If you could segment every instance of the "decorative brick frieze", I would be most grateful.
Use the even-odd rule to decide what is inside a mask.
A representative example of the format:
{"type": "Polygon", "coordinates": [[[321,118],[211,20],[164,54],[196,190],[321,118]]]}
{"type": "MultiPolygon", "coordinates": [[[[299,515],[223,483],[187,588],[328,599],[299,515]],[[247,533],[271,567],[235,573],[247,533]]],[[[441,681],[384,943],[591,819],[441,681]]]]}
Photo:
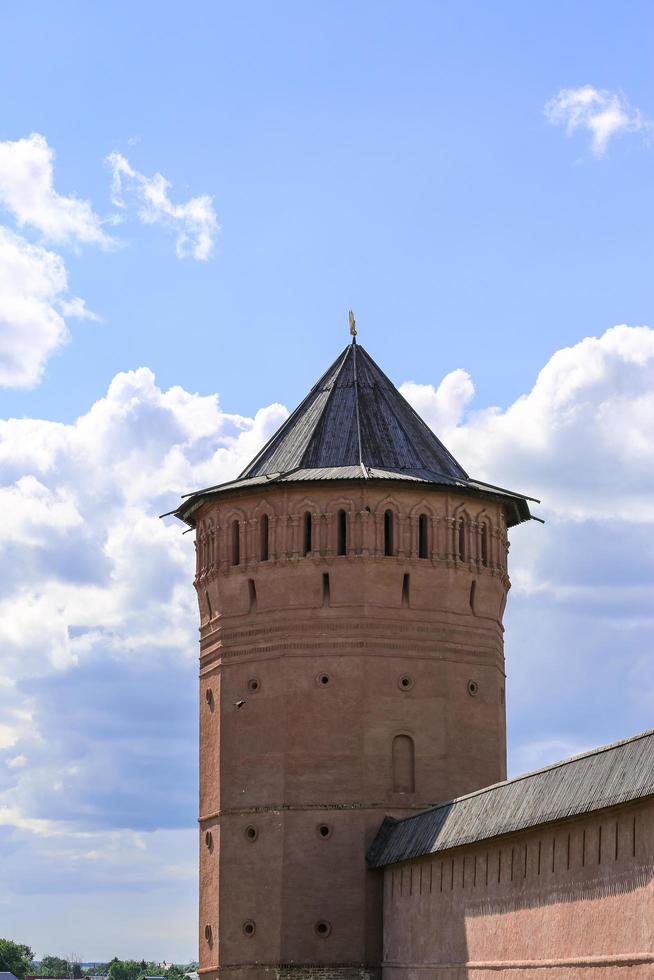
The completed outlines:
{"type": "Polygon", "coordinates": [[[197,553],[196,586],[219,572],[226,574],[249,568],[260,560],[260,524],[264,514],[268,519],[268,561],[332,558],[337,552],[338,510],[347,509],[347,555],[351,557],[386,557],[384,542],[384,514],[390,510],[395,524],[393,554],[398,560],[415,560],[418,553],[419,516],[424,515],[431,527],[425,560],[454,563],[455,567],[465,566],[478,572],[495,571],[505,572],[508,543],[504,518],[499,505],[468,497],[457,499],[454,495],[433,487],[427,488],[417,504],[415,492],[398,488],[391,498],[382,488],[353,489],[353,497],[334,499],[331,491],[322,490],[309,502],[304,494],[279,488],[269,493],[264,508],[256,495],[244,495],[235,509],[232,499],[211,502],[202,509],[197,528],[197,553]],[[306,513],[311,514],[313,530],[311,552],[306,556],[301,539],[306,513]],[[232,533],[234,522],[238,522],[239,562],[233,562],[232,533]],[[485,528],[488,546],[482,549],[482,534],[485,528]],[[440,533],[441,524],[446,529],[445,537],[440,533]]]}

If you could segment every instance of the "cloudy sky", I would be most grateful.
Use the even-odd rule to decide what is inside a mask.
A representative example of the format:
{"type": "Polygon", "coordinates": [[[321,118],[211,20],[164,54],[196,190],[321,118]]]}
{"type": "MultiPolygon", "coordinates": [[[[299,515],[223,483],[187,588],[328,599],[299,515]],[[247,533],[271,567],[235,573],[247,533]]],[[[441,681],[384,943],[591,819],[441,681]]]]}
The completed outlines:
{"type": "Polygon", "coordinates": [[[230,478],[245,464],[347,342],[347,307],[356,310],[361,340],[471,474],[539,496],[545,523],[513,530],[507,636],[510,769],[514,773],[653,726],[654,315],[652,289],[654,174],[653,8],[647,3],[295,3],[89,3],[29,1],[0,11],[0,576],[0,934],[32,945],[38,954],[77,951],[87,960],[121,955],[190,960],[196,953],[196,623],[191,536],[156,518],[184,491],[230,478]]]}

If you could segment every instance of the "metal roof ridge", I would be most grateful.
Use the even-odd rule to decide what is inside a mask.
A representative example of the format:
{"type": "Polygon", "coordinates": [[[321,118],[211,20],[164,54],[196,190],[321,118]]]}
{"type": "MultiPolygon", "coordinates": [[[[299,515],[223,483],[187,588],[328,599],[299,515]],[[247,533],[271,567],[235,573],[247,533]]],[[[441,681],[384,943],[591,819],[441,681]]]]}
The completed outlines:
{"type": "Polygon", "coordinates": [[[366,470],[363,461],[360,420],[359,403],[359,395],[356,354],[357,352],[356,335],[354,335],[351,346],[353,362],[353,373],[354,393],[355,411],[358,447],[358,460],[365,477],[367,478],[366,470]]]}
{"type": "Polygon", "coordinates": [[[504,786],[515,784],[540,774],[560,768],[575,762],[613,750],[622,746],[654,735],[654,729],[650,729],[635,735],[583,752],[540,768],[503,781],[499,781],[466,794],[443,801],[425,808],[417,813],[395,819],[395,823],[399,824],[420,818],[425,814],[450,806],[458,802],[476,797],[504,786]]]}

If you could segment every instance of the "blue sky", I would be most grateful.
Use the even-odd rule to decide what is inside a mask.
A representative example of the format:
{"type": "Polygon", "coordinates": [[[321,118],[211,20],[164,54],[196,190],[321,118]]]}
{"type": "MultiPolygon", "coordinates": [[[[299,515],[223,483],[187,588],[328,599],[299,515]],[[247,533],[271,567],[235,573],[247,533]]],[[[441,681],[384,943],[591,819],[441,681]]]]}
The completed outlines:
{"type": "Polygon", "coordinates": [[[347,341],[347,309],[356,310],[361,341],[467,468],[477,476],[541,496],[547,524],[518,528],[512,533],[512,588],[507,615],[508,699],[511,769],[516,772],[651,726],[654,691],[650,678],[654,625],[651,611],[654,340],[652,307],[654,80],[651,63],[654,11],[648,3],[186,4],[5,4],[0,19],[0,491],[6,519],[0,537],[0,650],[0,859],[11,887],[0,899],[0,931],[45,952],[189,959],[195,955],[196,637],[190,537],[155,519],[184,490],[226,479],[246,463],[347,341]]]}

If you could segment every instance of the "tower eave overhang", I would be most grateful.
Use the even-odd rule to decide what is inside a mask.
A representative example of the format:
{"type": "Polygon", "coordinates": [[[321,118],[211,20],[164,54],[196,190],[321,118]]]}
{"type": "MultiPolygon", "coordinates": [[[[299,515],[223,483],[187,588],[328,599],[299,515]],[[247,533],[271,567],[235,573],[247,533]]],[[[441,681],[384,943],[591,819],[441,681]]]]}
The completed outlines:
{"type": "Polygon", "coordinates": [[[473,479],[457,480],[424,471],[396,471],[358,465],[354,466],[312,468],[299,468],[283,473],[241,478],[184,495],[181,506],[161,516],[174,516],[192,529],[196,526],[199,510],[210,501],[222,497],[261,492],[266,487],[277,487],[281,485],[310,485],[317,482],[349,485],[362,484],[389,484],[411,486],[419,485],[441,491],[454,491],[473,497],[489,499],[502,503],[505,509],[507,526],[511,527],[533,519],[529,506],[530,502],[540,503],[537,499],[473,479]]]}

